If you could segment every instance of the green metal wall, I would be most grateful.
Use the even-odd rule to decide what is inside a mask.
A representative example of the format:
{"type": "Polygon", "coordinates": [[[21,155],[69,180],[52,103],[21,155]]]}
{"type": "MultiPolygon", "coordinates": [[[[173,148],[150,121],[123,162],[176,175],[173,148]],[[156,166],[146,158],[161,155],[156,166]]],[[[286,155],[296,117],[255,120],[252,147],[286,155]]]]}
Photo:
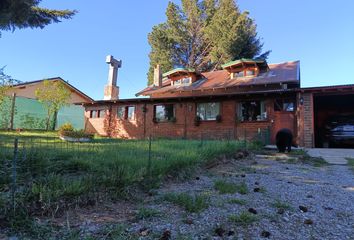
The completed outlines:
{"type": "MultiPolygon", "coordinates": [[[[34,99],[25,98],[21,97],[16,97],[15,106],[14,125],[14,129],[45,129],[46,123],[46,117],[47,115],[46,110],[41,103],[34,99]]],[[[70,105],[62,108],[57,114],[56,129],[65,123],[70,123],[77,129],[84,129],[84,110],[82,106],[70,105]]],[[[9,99],[3,104],[7,106],[0,107],[0,128],[7,128],[6,125],[9,126],[6,122],[10,121],[11,111],[11,103],[9,99]]]]}

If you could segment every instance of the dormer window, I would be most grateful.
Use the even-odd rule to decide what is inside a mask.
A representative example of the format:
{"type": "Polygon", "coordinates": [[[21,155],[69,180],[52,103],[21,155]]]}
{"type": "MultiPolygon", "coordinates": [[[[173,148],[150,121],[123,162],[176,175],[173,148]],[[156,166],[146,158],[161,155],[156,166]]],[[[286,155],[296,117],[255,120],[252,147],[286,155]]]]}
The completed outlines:
{"type": "Polygon", "coordinates": [[[249,70],[251,69],[247,70],[246,71],[246,76],[254,76],[255,74],[255,70],[249,70]]]}
{"type": "Polygon", "coordinates": [[[196,81],[198,75],[194,69],[188,68],[176,68],[172,70],[163,74],[163,77],[166,77],[171,80],[171,86],[187,86],[191,85],[194,81],[196,81]]]}
{"type": "Polygon", "coordinates": [[[261,73],[265,72],[269,70],[269,68],[265,60],[259,60],[245,59],[242,59],[234,61],[222,65],[223,69],[227,70],[230,74],[231,79],[239,77],[251,77],[258,76],[259,73],[261,73]]]}
{"type": "Polygon", "coordinates": [[[181,79],[173,81],[172,80],[172,84],[175,86],[187,86],[191,84],[192,82],[192,81],[191,77],[186,77],[181,79]]]}

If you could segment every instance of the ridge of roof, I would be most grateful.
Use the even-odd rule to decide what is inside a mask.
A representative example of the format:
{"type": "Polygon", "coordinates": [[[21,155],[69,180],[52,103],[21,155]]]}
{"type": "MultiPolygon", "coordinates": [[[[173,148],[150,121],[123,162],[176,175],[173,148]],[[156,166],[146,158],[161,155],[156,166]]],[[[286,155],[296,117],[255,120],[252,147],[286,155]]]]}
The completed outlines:
{"type": "Polygon", "coordinates": [[[164,72],[162,76],[165,77],[177,72],[195,72],[195,69],[194,68],[190,68],[178,67],[179,68],[175,68],[165,73],[164,72]]]}
{"type": "Polygon", "coordinates": [[[71,84],[60,77],[53,77],[51,78],[46,78],[44,79],[31,81],[19,83],[12,85],[12,87],[18,87],[33,84],[41,82],[46,80],[51,81],[59,80],[60,81],[67,85],[68,87],[73,89],[73,90],[77,92],[89,101],[94,101],[94,99],[93,99],[86,94],[81,91],[77,88],[72,85],[71,84]]]}
{"type": "Polygon", "coordinates": [[[241,63],[247,62],[262,63],[266,61],[264,60],[256,59],[242,58],[240,59],[228,62],[220,66],[223,68],[223,69],[230,66],[241,63]]]}

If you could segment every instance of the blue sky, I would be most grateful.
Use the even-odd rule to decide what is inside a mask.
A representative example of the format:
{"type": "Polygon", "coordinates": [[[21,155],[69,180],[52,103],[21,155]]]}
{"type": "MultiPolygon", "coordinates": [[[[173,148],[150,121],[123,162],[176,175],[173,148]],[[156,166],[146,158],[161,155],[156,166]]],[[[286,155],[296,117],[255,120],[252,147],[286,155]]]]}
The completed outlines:
{"type": "MultiPolygon", "coordinates": [[[[0,41],[0,66],[6,65],[6,73],[21,81],[29,81],[58,76],[66,80],[95,99],[102,99],[104,86],[107,81],[108,67],[105,61],[105,56],[111,54],[115,57],[123,60],[123,67],[119,70],[118,82],[121,98],[131,98],[137,92],[146,86],[146,74],[148,67],[149,46],[147,42],[147,35],[153,26],[165,20],[164,14],[168,0],[138,1],[106,0],[104,1],[70,0],[55,1],[51,0],[44,0],[40,5],[44,7],[63,9],[76,9],[80,12],[71,20],[65,20],[61,23],[50,25],[43,29],[24,29],[13,32],[3,32],[0,41]]],[[[238,0],[241,10],[248,10],[251,16],[257,23],[259,36],[264,40],[264,50],[272,50],[268,62],[273,63],[296,60],[301,60],[301,79],[303,87],[354,83],[354,13],[354,1],[350,0],[332,1],[320,1],[298,0],[294,1],[272,0],[238,0]]]]}

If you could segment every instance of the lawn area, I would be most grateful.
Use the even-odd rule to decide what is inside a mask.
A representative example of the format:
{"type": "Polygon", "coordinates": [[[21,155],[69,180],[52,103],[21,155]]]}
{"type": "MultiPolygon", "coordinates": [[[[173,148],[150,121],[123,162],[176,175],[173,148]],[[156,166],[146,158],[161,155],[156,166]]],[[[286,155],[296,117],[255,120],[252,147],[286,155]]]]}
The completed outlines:
{"type": "Polygon", "coordinates": [[[129,196],[130,189],[137,187],[147,190],[153,187],[157,187],[167,175],[176,177],[183,173],[191,171],[197,166],[208,162],[221,154],[231,154],[244,145],[240,142],[234,141],[206,141],[154,139],[151,143],[151,151],[149,155],[149,140],[127,140],[96,138],[91,143],[70,143],[62,141],[58,138],[56,132],[0,132],[0,164],[5,167],[0,169],[0,223],[2,218],[14,227],[25,227],[22,220],[40,215],[56,216],[64,213],[66,209],[71,208],[92,205],[102,201],[111,200],[129,196]],[[18,138],[18,149],[15,169],[14,166],[14,138],[18,138]],[[13,192],[15,196],[15,215],[13,211],[13,192]]]}

